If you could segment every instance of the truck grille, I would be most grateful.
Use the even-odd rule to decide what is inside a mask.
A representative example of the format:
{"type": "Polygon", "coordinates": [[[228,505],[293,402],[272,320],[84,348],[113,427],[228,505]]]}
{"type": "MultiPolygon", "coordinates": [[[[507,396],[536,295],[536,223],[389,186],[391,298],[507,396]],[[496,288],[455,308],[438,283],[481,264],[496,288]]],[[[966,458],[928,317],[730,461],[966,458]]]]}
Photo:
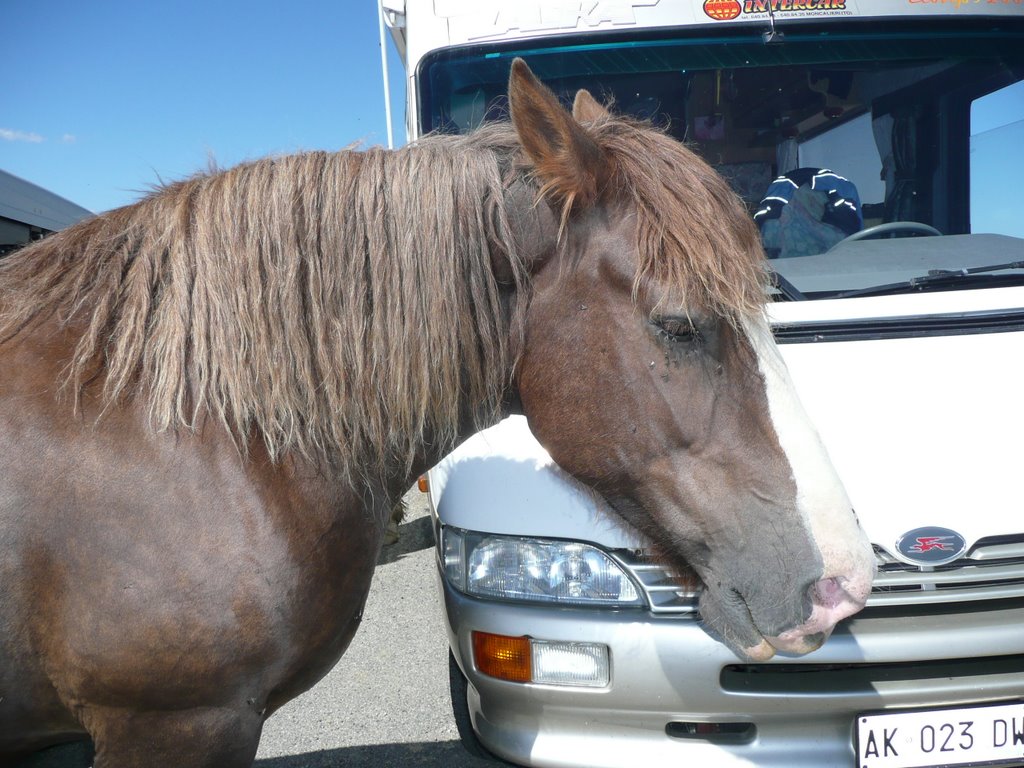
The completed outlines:
{"type": "MultiPolygon", "coordinates": [[[[923,604],[966,602],[1024,597],[1024,534],[1013,536],[991,537],[978,541],[963,558],[940,566],[914,566],[898,560],[881,547],[875,546],[878,570],[868,602],[868,607],[905,606],[923,604]]],[[[658,614],[695,614],[701,587],[699,578],[692,572],[682,574],[660,562],[647,550],[617,550],[613,554],[620,564],[631,574],[646,596],[651,612],[658,614]]]]}
{"type": "Polygon", "coordinates": [[[693,572],[681,574],[676,570],[659,562],[646,550],[616,550],[613,554],[618,561],[634,578],[646,596],[651,612],[661,614],[691,614],[696,612],[699,594],[702,587],[700,580],[693,572]]]}
{"type": "Polygon", "coordinates": [[[1024,535],[983,538],[973,546],[965,556],[945,565],[928,567],[911,565],[898,560],[881,547],[875,546],[878,570],[868,604],[873,607],[918,604],[959,602],[1024,597],[1024,535]]]}

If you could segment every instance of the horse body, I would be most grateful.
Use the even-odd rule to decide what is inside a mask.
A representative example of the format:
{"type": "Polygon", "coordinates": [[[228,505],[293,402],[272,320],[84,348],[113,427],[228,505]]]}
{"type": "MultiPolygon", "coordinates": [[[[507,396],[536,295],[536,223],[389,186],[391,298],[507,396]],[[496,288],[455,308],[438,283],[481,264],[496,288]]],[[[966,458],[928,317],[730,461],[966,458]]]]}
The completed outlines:
{"type": "Polygon", "coordinates": [[[678,562],[693,565],[705,583],[703,619],[741,656],[763,660],[779,649],[805,653],[824,641],[835,622],[861,607],[870,585],[873,557],[823,449],[796,403],[761,312],[763,277],[756,230],[723,182],[685,149],[648,127],[614,118],[582,91],[571,114],[517,61],[509,84],[513,123],[463,138],[437,137],[396,153],[321,153],[268,161],[172,186],[137,204],[62,232],[0,265],[0,685],[0,758],[86,733],[96,742],[96,768],[144,765],[245,766],[253,760],[264,718],[321,677],[344,652],[358,625],[388,515],[413,478],[476,429],[494,422],[516,399],[556,462],[606,495],[614,508],[678,562]]]}
{"type": "Polygon", "coordinates": [[[228,752],[253,755],[264,716],[320,679],[339,657],[355,632],[378,552],[388,504],[380,488],[376,504],[328,471],[302,459],[271,462],[256,442],[245,460],[217,423],[202,429],[202,439],[153,433],[145,414],[137,407],[119,409],[96,419],[98,404],[85,397],[80,414],[53,409],[57,356],[33,337],[7,350],[4,396],[0,402],[0,476],[4,477],[0,524],[4,553],[5,598],[0,606],[0,657],[18,662],[0,665],[1,754],[89,731],[98,745],[98,760],[120,765],[125,758],[111,749],[132,749],[145,763],[157,737],[175,739],[174,752],[187,763],[218,765],[228,752]],[[186,754],[191,738],[198,754],[186,754]],[[184,737],[206,731],[209,738],[184,737]]]}

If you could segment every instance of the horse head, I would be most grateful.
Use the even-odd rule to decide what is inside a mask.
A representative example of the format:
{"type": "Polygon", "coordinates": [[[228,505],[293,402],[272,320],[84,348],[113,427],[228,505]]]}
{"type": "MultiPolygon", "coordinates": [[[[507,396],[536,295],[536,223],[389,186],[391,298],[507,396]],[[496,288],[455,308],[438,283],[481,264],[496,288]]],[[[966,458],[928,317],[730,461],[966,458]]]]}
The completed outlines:
{"type": "Polygon", "coordinates": [[[668,557],[695,569],[704,584],[700,607],[703,618],[738,655],[765,660],[777,651],[805,653],[818,648],[838,621],[860,610],[869,594],[874,568],[873,553],[821,441],[800,404],[766,321],[763,256],[754,226],[739,201],[708,166],[680,144],[649,126],[612,115],[583,90],[578,94],[571,114],[519,59],[512,65],[510,113],[543,202],[524,237],[531,254],[532,291],[525,317],[525,338],[516,373],[518,393],[533,432],[559,465],[600,492],[623,518],[647,535],[668,557]]]}

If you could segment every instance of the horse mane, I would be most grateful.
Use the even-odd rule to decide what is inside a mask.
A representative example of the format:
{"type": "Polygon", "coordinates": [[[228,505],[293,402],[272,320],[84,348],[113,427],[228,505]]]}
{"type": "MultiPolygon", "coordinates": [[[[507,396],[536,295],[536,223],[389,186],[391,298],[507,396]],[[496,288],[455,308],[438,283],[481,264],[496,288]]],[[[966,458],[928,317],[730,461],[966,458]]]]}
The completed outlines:
{"type": "MultiPolygon", "coordinates": [[[[316,152],[265,159],[165,186],[136,203],[76,224],[0,261],[0,341],[52,317],[75,344],[63,383],[78,405],[85,390],[101,380],[104,408],[141,396],[156,430],[198,429],[209,414],[221,421],[242,448],[252,437],[261,437],[272,459],[294,450],[308,456],[327,456],[342,467],[411,468],[426,443],[443,452],[452,447],[468,418],[480,428],[498,419],[522,332],[522,316],[503,305],[503,287],[492,265],[510,264],[513,291],[529,291],[529,280],[504,204],[508,187],[525,173],[522,150],[510,125],[500,122],[463,137],[432,136],[399,150],[316,152]]],[[[705,163],[668,136],[644,124],[609,115],[586,125],[613,166],[614,193],[636,206],[639,259],[635,290],[649,284],[733,321],[764,311],[764,269],[757,231],[733,192],[705,163]]]]}
{"type": "Polygon", "coordinates": [[[49,316],[78,336],[63,385],[77,398],[100,377],[105,407],[146,392],[150,423],[157,429],[197,429],[209,413],[222,422],[242,448],[253,435],[261,436],[273,459],[289,451],[330,457],[342,466],[410,467],[425,443],[451,448],[468,415],[481,426],[495,421],[509,383],[515,337],[492,261],[511,263],[513,280],[520,288],[527,281],[502,201],[513,170],[510,132],[493,130],[466,137],[438,137],[398,150],[315,152],[261,160],[165,186],[133,205],[105,213],[49,237],[0,261],[0,341],[49,316]]]}

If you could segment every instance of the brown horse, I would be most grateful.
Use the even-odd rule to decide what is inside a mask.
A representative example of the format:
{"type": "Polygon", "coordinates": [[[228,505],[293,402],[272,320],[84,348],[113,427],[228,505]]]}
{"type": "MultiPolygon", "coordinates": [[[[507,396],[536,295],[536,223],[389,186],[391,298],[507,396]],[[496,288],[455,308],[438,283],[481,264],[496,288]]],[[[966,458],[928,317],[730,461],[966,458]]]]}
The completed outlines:
{"type": "Polygon", "coordinates": [[[325,674],[345,650],[358,625],[388,515],[413,478],[473,431],[520,404],[536,434],[562,467],[593,486],[676,561],[692,564],[705,582],[702,617],[738,654],[755,659],[816,648],[836,622],[862,606],[872,576],[872,554],[818,438],[801,413],[763,317],[764,275],[755,227],[723,182],[688,150],[650,127],[610,115],[583,91],[570,115],[520,60],[513,65],[510,83],[511,122],[464,137],[433,137],[398,151],[314,153],[261,161],[169,186],[133,205],[84,222],[8,258],[0,270],[0,755],[13,756],[64,740],[92,737],[98,768],[151,765],[242,767],[253,760],[264,719],[325,674]]]}

